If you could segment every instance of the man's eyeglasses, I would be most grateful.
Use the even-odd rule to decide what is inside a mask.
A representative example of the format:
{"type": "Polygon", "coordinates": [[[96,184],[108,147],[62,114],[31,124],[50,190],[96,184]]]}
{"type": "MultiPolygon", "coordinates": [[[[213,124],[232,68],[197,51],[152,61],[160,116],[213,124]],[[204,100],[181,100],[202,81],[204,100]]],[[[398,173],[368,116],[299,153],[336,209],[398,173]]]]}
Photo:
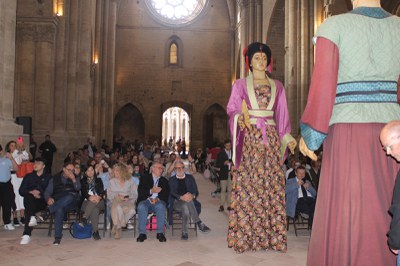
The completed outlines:
{"type": "Polygon", "coordinates": [[[176,170],[180,170],[184,169],[184,167],[175,167],[176,170]]]}
{"type": "Polygon", "coordinates": [[[72,172],[74,171],[74,168],[70,169],[72,168],[65,168],[67,171],[72,172]]]}

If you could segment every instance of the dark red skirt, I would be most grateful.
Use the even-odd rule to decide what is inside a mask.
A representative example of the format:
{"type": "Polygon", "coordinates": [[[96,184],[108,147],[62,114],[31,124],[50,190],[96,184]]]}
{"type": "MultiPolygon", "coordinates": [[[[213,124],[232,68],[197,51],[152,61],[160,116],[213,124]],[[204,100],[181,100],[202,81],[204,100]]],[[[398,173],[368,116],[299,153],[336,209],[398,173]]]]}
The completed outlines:
{"type": "Polygon", "coordinates": [[[311,238],[309,247],[307,264],[311,266],[346,265],[395,265],[396,257],[389,251],[386,234],[389,229],[391,218],[388,212],[391,202],[395,179],[398,169],[396,161],[392,158],[387,156],[382,149],[379,138],[380,131],[385,124],[338,124],[330,126],[328,136],[324,143],[324,150],[321,175],[311,238]]]}

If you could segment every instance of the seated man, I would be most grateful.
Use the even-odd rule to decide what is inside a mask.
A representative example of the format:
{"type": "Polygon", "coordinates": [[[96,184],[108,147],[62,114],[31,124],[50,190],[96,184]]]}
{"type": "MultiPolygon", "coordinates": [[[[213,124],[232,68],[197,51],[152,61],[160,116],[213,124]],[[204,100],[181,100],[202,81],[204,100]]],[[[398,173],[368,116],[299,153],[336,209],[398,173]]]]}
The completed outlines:
{"type": "Polygon", "coordinates": [[[316,192],[309,181],[305,179],[306,171],[304,166],[298,166],[295,171],[296,175],[295,178],[288,179],[286,185],[286,212],[287,216],[291,217],[295,217],[295,214],[299,212],[304,213],[309,215],[308,224],[312,228],[313,216],[314,216],[316,192]]]}
{"type": "Polygon", "coordinates": [[[166,208],[168,202],[169,192],[169,187],[168,180],[164,177],[162,175],[164,169],[162,164],[159,162],[154,162],[150,170],[151,174],[145,175],[141,178],[138,190],[138,207],[137,209],[139,225],[139,235],[136,242],[142,242],[147,239],[146,232],[147,217],[149,212],[155,212],[157,220],[157,239],[161,242],[166,242],[164,231],[166,208]]]}
{"type": "Polygon", "coordinates": [[[50,180],[48,185],[45,191],[45,199],[49,207],[47,213],[44,217],[48,217],[49,213],[55,213],[55,239],[53,243],[55,245],[59,245],[61,241],[62,235],[62,231],[64,214],[70,210],[76,209],[79,201],[80,201],[80,196],[79,192],[81,188],[81,184],[79,179],[74,174],[74,164],[70,162],[65,163],[61,172],[57,174],[50,180]]]}
{"type": "Polygon", "coordinates": [[[44,173],[45,165],[45,160],[41,158],[36,158],[34,164],[34,172],[26,175],[23,180],[19,189],[19,194],[24,197],[25,215],[25,227],[22,238],[20,244],[27,244],[30,242],[30,238],[33,228],[33,227],[37,225],[37,221],[34,213],[45,210],[47,206],[44,196],[45,189],[47,188],[51,175],[48,173],[44,173]]]}
{"type": "Polygon", "coordinates": [[[170,213],[174,210],[181,212],[182,216],[182,235],[181,240],[188,240],[188,232],[189,218],[191,218],[197,225],[202,232],[208,232],[211,230],[199,219],[198,212],[195,205],[195,200],[198,195],[197,185],[193,176],[185,173],[184,168],[184,163],[181,161],[177,161],[175,164],[175,169],[176,175],[172,176],[169,182],[172,201],[170,204],[170,213]]]}

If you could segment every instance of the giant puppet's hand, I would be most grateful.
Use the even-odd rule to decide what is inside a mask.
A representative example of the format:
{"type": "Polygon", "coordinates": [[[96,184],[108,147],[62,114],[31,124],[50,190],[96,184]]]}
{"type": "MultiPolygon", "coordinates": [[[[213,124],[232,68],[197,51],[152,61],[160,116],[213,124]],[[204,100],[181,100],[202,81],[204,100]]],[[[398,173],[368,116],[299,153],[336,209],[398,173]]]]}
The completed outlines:
{"type": "Polygon", "coordinates": [[[308,148],[303,138],[301,138],[299,142],[299,149],[301,153],[305,156],[306,156],[310,158],[314,161],[317,161],[318,158],[316,154],[308,148]]]}
{"type": "Polygon", "coordinates": [[[293,141],[290,141],[287,145],[292,155],[293,154],[294,154],[296,146],[297,146],[297,141],[295,140],[291,140],[293,141]]]}
{"type": "Polygon", "coordinates": [[[250,122],[250,117],[249,112],[246,101],[244,99],[242,102],[242,112],[243,122],[244,126],[248,128],[249,130],[251,129],[250,122]]]}

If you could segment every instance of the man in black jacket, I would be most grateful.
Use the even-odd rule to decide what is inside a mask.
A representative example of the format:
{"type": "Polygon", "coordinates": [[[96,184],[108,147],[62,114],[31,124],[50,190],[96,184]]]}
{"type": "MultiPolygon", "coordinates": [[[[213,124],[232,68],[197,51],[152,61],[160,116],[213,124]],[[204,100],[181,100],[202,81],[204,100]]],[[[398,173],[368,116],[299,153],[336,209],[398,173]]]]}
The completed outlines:
{"type": "Polygon", "coordinates": [[[26,175],[23,180],[19,189],[19,194],[24,197],[25,215],[25,226],[22,238],[20,244],[29,244],[33,227],[37,225],[37,221],[35,217],[35,213],[46,209],[47,204],[44,198],[44,192],[49,182],[51,175],[47,173],[44,173],[44,171],[46,164],[44,159],[40,158],[36,158],[34,164],[34,172],[26,175]]]}
{"type": "Polygon", "coordinates": [[[70,162],[65,163],[62,171],[54,176],[50,181],[45,191],[45,197],[46,201],[49,206],[49,212],[55,214],[55,241],[52,243],[55,245],[59,245],[61,241],[62,235],[62,229],[64,214],[68,211],[77,208],[77,203],[78,205],[80,195],[79,192],[81,188],[80,180],[75,176],[74,171],[74,164],[70,162]]]}
{"type": "Polygon", "coordinates": [[[164,177],[162,175],[164,168],[160,162],[154,161],[150,171],[152,173],[142,177],[138,188],[138,206],[137,210],[139,223],[139,237],[137,238],[137,242],[142,242],[147,239],[146,232],[147,217],[149,212],[153,212],[156,214],[157,222],[157,239],[161,242],[167,242],[164,233],[165,218],[169,195],[169,185],[168,180],[164,177]]]}
{"type": "Polygon", "coordinates": [[[45,142],[42,143],[39,147],[39,152],[41,153],[41,157],[45,159],[46,161],[46,172],[51,174],[52,169],[53,157],[54,154],[57,150],[56,146],[51,142],[50,135],[46,135],[45,138],[45,142]]]}
{"type": "Polygon", "coordinates": [[[232,145],[230,140],[226,140],[224,143],[224,149],[220,151],[217,157],[216,165],[219,170],[219,175],[221,191],[221,201],[220,206],[218,211],[220,212],[224,211],[224,204],[226,203],[228,207],[227,208],[229,211],[232,210],[230,206],[231,190],[232,189],[231,180],[230,170],[232,165],[232,145]]]}

